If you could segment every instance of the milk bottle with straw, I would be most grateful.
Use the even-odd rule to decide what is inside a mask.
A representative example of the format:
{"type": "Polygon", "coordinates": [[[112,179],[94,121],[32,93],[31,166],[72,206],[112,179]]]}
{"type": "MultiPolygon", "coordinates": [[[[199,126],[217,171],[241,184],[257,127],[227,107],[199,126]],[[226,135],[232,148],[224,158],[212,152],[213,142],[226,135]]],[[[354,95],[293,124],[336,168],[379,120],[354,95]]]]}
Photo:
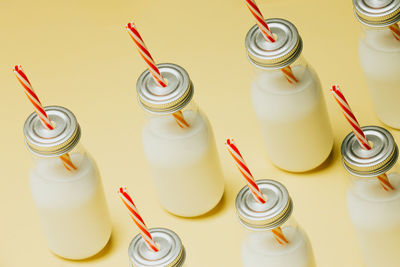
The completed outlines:
{"type": "Polygon", "coordinates": [[[126,188],[121,187],[118,192],[120,197],[124,204],[128,209],[131,217],[137,226],[140,232],[131,242],[128,249],[128,254],[131,267],[184,267],[184,264],[186,255],[184,247],[178,235],[169,229],[163,228],[156,228],[148,229],[144,221],[140,215],[132,199],[128,193],[126,188]]]}
{"type": "Polygon", "coordinates": [[[255,71],[251,87],[251,98],[264,140],[268,156],[275,165],[285,170],[299,172],[310,170],[318,166],[326,160],[330,153],[333,145],[333,137],[325,103],[322,94],[320,81],[316,73],[301,55],[303,44],[296,27],[288,21],[283,19],[264,19],[253,0],[246,0],[247,5],[256,19],[258,25],[254,25],[247,34],[245,43],[249,60],[254,67],[255,71]],[[307,157],[303,155],[307,150],[307,157]]]}
{"type": "Polygon", "coordinates": [[[397,103],[400,98],[400,29],[399,25],[400,17],[400,0],[353,0],[354,9],[356,17],[362,25],[362,33],[360,36],[358,44],[359,48],[359,60],[366,80],[367,86],[371,95],[378,118],[384,123],[392,127],[400,129],[400,105],[397,103]]]}
{"type": "Polygon", "coordinates": [[[147,112],[147,119],[143,126],[142,138],[145,155],[149,164],[159,199],[165,209],[176,215],[188,217],[201,215],[212,209],[221,199],[224,189],[223,177],[212,129],[207,117],[197,106],[192,99],[194,92],[194,87],[187,72],[180,66],[173,64],[160,64],[156,65],[151,57],[133,23],[128,23],[127,29],[136,44],[141,55],[145,58],[149,69],[141,74],[137,82],[137,88],[139,104],[147,112]]]}
{"type": "Polygon", "coordinates": [[[240,222],[248,231],[247,235],[242,243],[242,266],[247,267],[315,267],[315,262],[312,247],[306,233],[296,222],[291,215],[293,208],[293,203],[285,187],[280,183],[276,181],[266,179],[255,181],[252,175],[238,149],[232,139],[228,139],[226,143],[228,149],[240,171],[246,180],[247,185],[241,189],[236,198],[236,209],[240,222]]]}
{"type": "Polygon", "coordinates": [[[67,109],[59,106],[48,106],[43,108],[28,79],[20,66],[16,66],[14,72],[25,90],[26,95],[33,104],[36,112],[30,115],[25,122],[24,129],[25,140],[27,147],[34,156],[34,160],[30,172],[30,187],[34,202],[36,206],[43,232],[50,250],[59,256],[70,259],[83,259],[92,256],[101,250],[108,242],[111,232],[111,223],[99,172],[95,162],[80,144],[81,129],[73,113],[67,109]]]}
{"type": "Polygon", "coordinates": [[[341,150],[344,167],[351,176],[352,184],[347,193],[347,205],[350,218],[354,227],[364,262],[366,267],[399,267],[400,263],[398,250],[400,245],[400,170],[397,163],[398,157],[398,148],[391,134],[386,130],[377,126],[370,126],[360,127],[345,98],[337,86],[334,86],[332,90],[334,97],[339,103],[346,118],[351,122],[353,133],[348,134],[342,143],[341,150]]]}

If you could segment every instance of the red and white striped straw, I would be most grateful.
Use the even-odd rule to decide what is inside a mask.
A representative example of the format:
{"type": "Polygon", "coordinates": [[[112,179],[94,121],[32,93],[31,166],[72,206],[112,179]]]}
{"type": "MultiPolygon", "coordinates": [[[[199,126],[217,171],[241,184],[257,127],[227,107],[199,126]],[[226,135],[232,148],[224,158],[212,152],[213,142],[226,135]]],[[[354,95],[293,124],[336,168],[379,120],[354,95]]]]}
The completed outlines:
{"type": "Polygon", "coordinates": [[[346,99],[340,90],[339,86],[337,85],[333,85],[331,91],[336,101],[340,107],[345,117],[350,124],[353,132],[362,147],[367,150],[370,150],[371,148],[370,144],[369,144],[367,139],[351,109],[346,99]]]}
{"type": "MultiPolygon", "coordinates": [[[[243,176],[246,180],[248,186],[253,195],[257,202],[262,203],[260,204],[265,204],[267,201],[255,181],[255,180],[247,166],[240,152],[232,139],[227,139],[225,143],[229,153],[230,153],[234,160],[236,165],[243,176]]],[[[284,235],[281,227],[277,227],[271,230],[273,234],[275,239],[281,244],[288,244],[289,242],[284,235]]]]}
{"type": "Polygon", "coordinates": [[[390,29],[392,33],[396,40],[397,39],[399,42],[400,40],[400,28],[398,24],[396,23],[394,24],[389,26],[389,30],[390,29]]]}
{"type": "Polygon", "coordinates": [[[162,87],[166,87],[167,85],[166,81],[165,80],[161,74],[157,66],[145,44],[139,32],[137,31],[136,26],[133,22],[131,22],[126,25],[126,28],[133,41],[134,41],[137,47],[140,54],[146,63],[148,67],[148,69],[152,75],[157,84],[162,87]]]}
{"type": "Polygon", "coordinates": [[[139,229],[140,233],[148,247],[151,251],[155,252],[159,251],[159,249],[153,238],[150,233],[144,221],[140,215],[132,199],[128,193],[126,187],[120,187],[118,193],[125,206],[128,208],[131,217],[139,229]]]}
{"type": "MultiPolygon", "coordinates": [[[[150,53],[145,44],[139,32],[137,31],[136,26],[133,22],[129,22],[126,26],[127,31],[136,45],[139,52],[146,64],[149,71],[158,85],[162,87],[166,87],[167,83],[162,75],[150,53]]],[[[189,128],[190,126],[184,118],[182,111],[178,111],[173,114],[173,118],[174,117],[178,125],[182,128],[189,128]]]]}
{"type": "MultiPolygon", "coordinates": [[[[276,41],[274,37],[261,12],[254,0],[246,0],[246,5],[254,17],[259,28],[264,38],[267,42],[274,42],[276,41]]],[[[296,77],[294,75],[290,66],[287,66],[281,69],[281,70],[285,76],[289,83],[297,83],[298,81],[296,77]]]]}
{"type": "Polygon", "coordinates": [[[237,167],[242,174],[245,179],[248,186],[254,197],[258,202],[262,204],[266,203],[266,200],[255,181],[255,180],[245,162],[241,154],[235,144],[233,140],[234,139],[227,139],[225,143],[229,153],[230,153],[234,160],[237,167]]]}
{"type": "Polygon", "coordinates": [[[394,186],[391,184],[386,173],[385,173],[383,174],[382,174],[378,176],[377,177],[381,185],[385,191],[388,191],[395,190],[394,186]]]}
{"type": "Polygon", "coordinates": [[[182,128],[189,128],[190,126],[186,120],[185,119],[183,115],[183,112],[180,110],[172,114],[176,121],[178,125],[182,128]]]}
{"type": "Polygon", "coordinates": [[[25,90],[24,91],[26,95],[30,101],[33,105],[36,112],[43,125],[46,129],[53,130],[54,128],[51,122],[40,101],[38,97],[34,91],[32,86],[24,72],[21,65],[16,65],[13,70],[18,80],[25,90]]]}
{"type": "Polygon", "coordinates": [[[248,8],[255,18],[258,26],[266,41],[269,42],[275,42],[275,39],[266,22],[260,10],[254,0],[246,0],[246,4],[248,8]]]}
{"type": "MultiPolygon", "coordinates": [[[[367,150],[371,150],[371,146],[368,141],[363,131],[351,109],[346,99],[342,93],[338,85],[333,85],[331,91],[336,101],[340,107],[345,117],[351,126],[353,132],[359,143],[361,147],[367,150]]],[[[377,177],[381,184],[383,188],[387,191],[394,190],[394,188],[391,184],[386,174],[382,174],[377,177]]]]}
{"type": "Polygon", "coordinates": [[[277,227],[271,230],[275,238],[278,242],[278,243],[283,244],[288,244],[289,242],[285,236],[284,235],[281,227],[277,227]]]}
{"type": "Polygon", "coordinates": [[[281,70],[285,76],[285,77],[288,81],[288,82],[293,84],[298,82],[298,80],[293,73],[293,72],[290,66],[287,66],[281,69],[281,70]]]}
{"type": "MultiPolygon", "coordinates": [[[[54,128],[38,97],[34,91],[32,86],[26,75],[23,70],[21,65],[16,65],[13,70],[18,80],[25,90],[24,91],[26,95],[34,107],[35,111],[39,118],[42,123],[43,127],[49,130],[53,130],[54,128]]],[[[70,170],[69,171],[77,169],[72,162],[68,153],[61,156],[60,157],[66,169],[70,170]]]]}

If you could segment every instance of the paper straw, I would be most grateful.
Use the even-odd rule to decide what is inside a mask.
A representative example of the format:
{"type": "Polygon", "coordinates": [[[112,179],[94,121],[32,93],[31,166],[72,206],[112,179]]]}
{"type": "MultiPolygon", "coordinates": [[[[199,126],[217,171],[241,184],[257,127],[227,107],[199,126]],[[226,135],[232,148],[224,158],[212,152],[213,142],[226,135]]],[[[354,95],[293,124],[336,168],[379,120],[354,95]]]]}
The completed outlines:
{"type": "Polygon", "coordinates": [[[184,118],[183,113],[181,110],[178,111],[172,114],[178,124],[181,128],[190,127],[189,125],[184,118]]]}
{"type": "Polygon", "coordinates": [[[370,150],[371,148],[370,144],[369,144],[367,139],[351,109],[346,99],[340,90],[339,86],[335,85],[334,85],[331,90],[332,93],[336,101],[340,107],[345,117],[350,124],[353,132],[361,146],[365,149],[370,150]]]}
{"type": "Polygon", "coordinates": [[[266,200],[255,181],[255,180],[245,162],[241,154],[235,144],[233,140],[234,139],[227,139],[225,143],[226,146],[229,152],[233,158],[237,167],[242,174],[245,179],[248,186],[254,197],[258,202],[262,204],[266,203],[266,200]]]}
{"type": "MultiPolygon", "coordinates": [[[[338,85],[333,85],[331,91],[335,99],[342,111],[345,117],[351,126],[352,130],[360,145],[363,149],[370,150],[371,147],[363,131],[351,109],[346,99],[342,93],[338,85]]],[[[378,179],[383,188],[387,191],[394,190],[394,188],[391,184],[386,174],[381,175],[377,176],[378,179]]]]}
{"type": "Polygon", "coordinates": [[[277,228],[271,230],[274,235],[275,239],[281,244],[288,244],[289,242],[284,235],[282,230],[281,227],[277,227],[277,228]]]}
{"type": "Polygon", "coordinates": [[[390,29],[392,33],[396,40],[397,39],[399,42],[400,40],[400,28],[398,24],[396,23],[394,24],[390,26],[389,25],[389,29],[390,29]]]}
{"type": "Polygon", "coordinates": [[[275,38],[274,38],[272,33],[269,28],[264,18],[255,1],[251,0],[246,0],[246,4],[248,8],[256,20],[256,22],[260,30],[267,42],[275,42],[275,38]]]}
{"type": "MultiPolygon", "coordinates": [[[[150,53],[145,44],[139,32],[137,31],[136,26],[133,22],[129,22],[126,26],[127,31],[136,45],[139,52],[146,64],[148,69],[158,86],[163,87],[167,87],[167,83],[162,75],[150,53]]],[[[178,125],[182,128],[189,128],[190,126],[184,118],[182,111],[179,111],[172,114],[176,121],[178,125]]]]}
{"type": "MultiPolygon", "coordinates": [[[[262,14],[255,1],[251,0],[246,0],[246,5],[254,17],[259,28],[264,38],[267,42],[274,42],[276,41],[273,35],[262,14]]],[[[281,69],[281,70],[285,76],[289,83],[297,83],[298,81],[296,77],[294,75],[290,66],[288,66],[281,69]]]]}
{"type": "MultiPolygon", "coordinates": [[[[255,181],[255,180],[247,166],[240,152],[232,139],[227,139],[225,143],[226,147],[233,158],[237,167],[242,174],[246,181],[248,187],[252,193],[257,202],[262,203],[260,204],[265,204],[267,201],[255,181]]],[[[289,242],[284,235],[282,231],[281,227],[277,227],[271,230],[276,240],[281,244],[285,244],[289,243],[289,242]]]]}
{"type": "Polygon", "coordinates": [[[118,193],[121,199],[124,204],[128,209],[131,217],[139,229],[140,234],[151,251],[155,252],[159,251],[159,249],[153,238],[146,225],[144,221],[140,215],[132,199],[128,193],[126,187],[120,187],[118,193]]]}
{"type": "Polygon", "coordinates": [[[77,168],[72,162],[70,155],[67,152],[66,154],[59,156],[59,157],[63,163],[64,167],[68,170],[70,171],[75,170],[77,170],[77,168]]]}
{"type": "Polygon", "coordinates": [[[391,183],[390,182],[386,173],[382,174],[378,176],[377,177],[385,191],[395,190],[395,189],[391,183]]]}
{"type": "Polygon", "coordinates": [[[293,84],[298,82],[297,78],[294,75],[292,70],[290,66],[287,66],[283,68],[280,70],[284,73],[285,77],[288,81],[288,82],[293,84]]]}
{"type": "MultiPolygon", "coordinates": [[[[32,86],[22,68],[20,65],[16,65],[13,70],[18,80],[23,87],[26,95],[34,107],[34,109],[39,118],[42,123],[43,127],[49,130],[53,130],[54,128],[38,97],[34,91],[32,86]]],[[[70,171],[77,169],[72,162],[70,157],[68,153],[59,157],[62,161],[66,169],[70,171]]]]}

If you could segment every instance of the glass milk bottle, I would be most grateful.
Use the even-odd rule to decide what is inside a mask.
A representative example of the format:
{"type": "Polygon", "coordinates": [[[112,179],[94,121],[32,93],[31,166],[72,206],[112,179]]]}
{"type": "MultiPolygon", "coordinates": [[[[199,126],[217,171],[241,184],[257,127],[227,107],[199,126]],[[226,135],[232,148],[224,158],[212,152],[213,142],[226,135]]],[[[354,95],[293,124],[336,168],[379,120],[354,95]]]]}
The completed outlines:
{"type": "Polygon", "coordinates": [[[95,162],[79,143],[81,135],[80,127],[74,115],[68,109],[58,106],[49,106],[44,109],[55,126],[54,130],[45,129],[36,113],[32,113],[27,119],[24,126],[24,134],[27,147],[33,154],[33,162],[30,172],[30,187],[34,202],[36,206],[43,232],[49,248],[53,253],[68,259],[83,259],[94,255],[104,248],[110,237],[112,226],[104,194],[99,172],[95,162]],[[67,170],[59,156],[68,157],[76,169],[67,170]]]}
{"type": "Polygon", "coordinates": [[[348,212],[356,234],[365,265],[368,267],[396,267],[400,266],[400,260],[398,250],[400,246],[400,176],[399,167],[397,163],[398,155],[398,148],[391,134],[386,130],[380,127],[374,126],[367,126],[362,128],[367,138],[372,145],[372,149],[368,150],[362,149],[353,133],[348,134],[342,144],[341,149],[344,167],[351,176],[352,180],[352,186],[348,189],[347,196],[347,202],[348,212]],[[386,174],[394,190],[385,191],[377,178],[377,176],[386,174]]]}
{"type": "Polygon", "coordinates": [[[363,29],[362,34],[359,39],[359,59],[374,105],[377,116],[384,123],[395,128],[400,128],[400,106],[398,102],[400,98],[400,29],[397,24],[400,20],[400,0],[383,0],[379,1],[373,0],[353,0],[353,3],[356,17],[362,23],[363,29]],[[397,27],[399,33],[397,39],[388,26],[397,27]]]}
{"type": "Polygon", "coordinates": [[[147,113],[147,120],[143,126],[142,138],[145,155],[149,164],[160,202],[165,209],[174,214],[187,217],[196,216],[203,214],[215,207],[222,197],[224,189],[223,173],[221,169],[212,128],[206,116],[196,105],[192,100],[193,92],[193,85],[187,72],[179,66],[172,64],[158,64],[162,76],[168,81],[168,85],[164,88],[157,85],[147,69],[139,78],[137,84],[139,103],[147,113]],[[181,114],[189,127],[182,127],[174,117],[181,114]]]}
{"type": "Polygon", "coordinates": [[[255,181],[267,200],[265,204],[258,203],[247,186],[243,187],[236,197],[236,208],[239,220],[244,227],[249,231],[242,243],[242,266],[248,267],[316,267],[312,247],[308,237],[304,230],[300,227],[292,217],[293,204],[287,190],[281,183],[271,180],[266,179],[255,181]],[[277,230],[281,229],[284,237],[288,243],[278,241],[271,230],[277,230]]]}
{"type": "Polygon", "coordinates": [[[251,87],[251,96],[254,109],[263,135],[267,153],[271,161],[278,167],[288,171],[299,172],[310,170],[318,166],[326,160],[330,153],[333,145],[333,137],[327,111],[322,92],[320,81],[316,73],[306,61],[301,57],[302,41],[295,26],[288,21],[281,19],[267,19],[266,21],[276,38],[276,42],[272,43],[265,40],[257,25],[253,26],[247,34],[245,43],[249,60],[254,66],[255,72],[251,87]],[[290,68],[298,82],[289,82],[283,73],[290,68]],[[308,156],[303,156],[306,151],[308,156]]]}
{"type": "Polygon", "coordinates": [[[149,230],[160,250],[158,252],[154,252],[149,249],[144,240],[140,234],[136,235],[129,245],[128,253],[131,267],[185,267],[184,263],[186,255],[184,247],[178,235],[169,229],[161,228],[153,228],[149,230]]]}

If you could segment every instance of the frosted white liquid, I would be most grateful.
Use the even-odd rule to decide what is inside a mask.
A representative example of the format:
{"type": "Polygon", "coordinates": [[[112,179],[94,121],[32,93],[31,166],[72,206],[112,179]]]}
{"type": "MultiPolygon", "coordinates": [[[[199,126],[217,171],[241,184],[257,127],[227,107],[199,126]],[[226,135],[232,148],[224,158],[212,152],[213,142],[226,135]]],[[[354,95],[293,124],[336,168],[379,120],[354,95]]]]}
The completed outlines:
{"type": "Polygon", "coordinates": [[[292,67],[295,77],[300,77],[298,84],[290,84],[280,71],[266,71],[259,73],[255,81],[253,81],[251,91],[253,106],[258,119],[263,136],[269,158],[274,164],[283,169],[296,172],[300,172],[310,170],[318,166],[326,160],[330,153],[333,145],[333,136],[325,104],[321,90],[320,81],[314,72],[308,68],[301,66],[292,67]]]}
{"type": "Polygon", "coordinates": [[[277,242],[271,231],[259,232],[252,232],[242,244],[242,263],[244,267],[316,267],[312,248],[307,236],[302,230],[296,229],[290,226],[282,228],[285,237],[291,242],[288,244],[282,245],[277,242]]]}
{"type": "Polygon", "coordinates": [[[376,113],[380,120],[391,127],[400,128],[400,45],[400,41],[396,40],[389,29],[383,29],[379,30],[370,30],[366,31],[365,39],[359,39],[359,57],[361,66],[364,73],[369,90],[374,104],[376,113]]]}
{"type": "Polygon", "coordinates": [[[353,190],[349,189],[347,195],[347,203],[349,215],[354,227],[360,248],[364,261],[366,267],[396,267],[400,266],[399,249],[400,245],[400,176],[397,172],[388,175],[390,181],[397,190],[390,192],[384,191],[377,179],[366,181],[356,181],[353,190]]]}
{"type": "Polygon", "coordinates": [[[48,245],[51,251],[62,257],[70,259],[83,259],[94,255],[102,249],[108,241],[111,233],[111,223],[98,169],[94,162],[86,156],[77,153],[71,155],[72,162],[81,162],[77,170],[73,172],[67,171],[59,158],[42,159],[38,159],[35,168],[32,168],[30,174],[30,183],[32,195],[37,208],[42,229],[48,245]]]}
{"type": "Polygon", "coordinates": [[[223,174],[221,169],[214,138],[211,126],[205,116],[200,112],[196,112],[189,110],[183,112],[185,119],[189,122],[190,128],[183,129],[178,126],[175,120],[172,116],[155,117],[150,117],[148,122],[143,128],[143,146],[146,157],[150,165],[151,171],[157,191],[159,199],[164,208],[176,215],[188,217],[201,215],[212,209],[221,199],[224,189],[223,174]]]}

